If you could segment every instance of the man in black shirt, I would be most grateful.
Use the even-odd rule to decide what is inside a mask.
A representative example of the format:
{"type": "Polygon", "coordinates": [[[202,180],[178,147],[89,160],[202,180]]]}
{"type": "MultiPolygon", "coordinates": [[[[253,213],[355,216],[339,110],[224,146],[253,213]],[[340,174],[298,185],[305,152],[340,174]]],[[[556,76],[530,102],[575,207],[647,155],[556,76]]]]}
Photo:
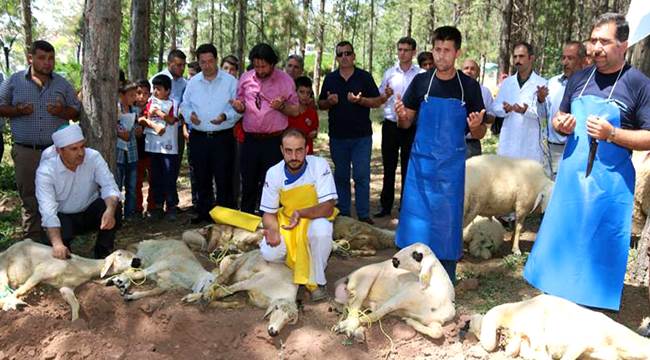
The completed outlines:
{"type": "Polygon", "coordinates": [[[395,107],[399,126],[405,128],[411,127],[417,115],[417,128],[409,164],[396,239],[396,245],[400,248],[419,242],[427,244],[441,261],[451,280],[455,282],[456,261],[462,256],[462,233],[465,166],[465,136],[469,131],[474,139],[480,139],[485,135],[486,127],[483,123],[485,111],[479,83],[455,69],[455,61],[460,54],[461,34],[455,27],[444,26],[435,30],[433,51],[436,69],[416,76],[407,90],[403,100],[397,99],[395,107]]]}

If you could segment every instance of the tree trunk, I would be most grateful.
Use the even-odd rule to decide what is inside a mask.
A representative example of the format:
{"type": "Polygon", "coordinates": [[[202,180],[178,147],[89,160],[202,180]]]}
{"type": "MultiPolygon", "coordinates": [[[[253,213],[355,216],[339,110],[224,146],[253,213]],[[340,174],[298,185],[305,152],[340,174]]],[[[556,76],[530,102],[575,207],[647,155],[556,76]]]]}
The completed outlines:
{"type": "Polygon", "coordinates": [[[239,74],[241,75],[245,70],[244,53],[245,49],[246,37],[246,27],[247,19],[246,21],[247,13],[247,0],[238,0],[238,21],[237,44],[237,56],[240,62],[239,67],[239,74]]]}
{"type": "Polygon", "coordinates": [[[641,285],[648,285],[648,281],[649,273],[648,275],[650,258],[648,255],[648,246],[650,243],[650,216],[646,220],[646,221],[636,248],[637,252],[636,260],[629,270],[630,279],[641,285]]]}
{"type": "Polygon", "coordinates": [[[318,18],[316,42],[316,53],[314,67],[314,92],[319,95],[320,89],[320,82],[321,72],[322,58],[324,43],[325,17],[325,10],[326,0],[320,0],[320,14],[318,18]]]}
{"type": "Polygon", "coordinates": [[[308,40],[309,26],[309,21],[311,5],[311,0],[303,0],[303,12],[304,28],[303,35],[300,44],[300,54],[304,60],[305,59],[306,53],[306,45],[308,40]]]}
{"type": "Polygon", "coordinates": [[[162,71],[164,63],[163,62],[164,49],[165,39],[166,17],[167,11],[167,0],[162,0],[161,17],[159,27],[159,38],[158,61],[158,72],[162,71]]]}
{"type": "MultiPolygon", "coordinates": [[[[215,0],[210,0],[210,43],[214,44],[215,24],[215,0]]],[[[221,56],[221,48],[221,44],[219,44],[219,53],[221,56]]],[[[220,4],[221,6],[221,0],[220,2],[219,6],[220,4]]],[[[220,18],[221,20],[221,15],[220,18]]]]}
{"type": "Polygon", "coordinates": [[[140,79],[146,79],[148,74],[150,33],[149,29],[150,17],[150,0],[132,0],[131,7],[131,33],[129,41],[129,64],[128,68],[129,78],[133,81],[140,79]]]}
{"type": "Polygon", "coordinates": [[[512,23],[513,4],[513,0],[504,0],[503,3],[502,18],[499,48],[499,76],[504,73],[509,75],[510,65],[510,43],[512,23]]]}
{"type": "Polygon", "coordinates": [[[264,32],[265,32],[264,19],[264,0],[258,0],[258,5],[260,20],[260,28],[258,32],[258,42],[262,42],[266,38],[264,32]]]}
{"type": "Polygon", "coordinates": [[[412,29],[413,15],[413,11],[412,7],[409,7],[408,15],[407,20],[407,30],[406,32],[408,37],[412,37],[412,29]]]}
{"type": "Polygon", "coordinates": [[[354,15],[352,25],[352,34],[351,41],[353,45],[356,41],[357,28],[357,20],[361,15],[359,11],[360,1],[361,0],[357,0],[355,6],[354,11],[354,15]]]}
{"type": "Polygon", "coordinates": [[[177,5],[178,7],[179,0],[171,0],[170,4],[170,11],[171,9],[170,16],[171,23],[170,42],[170,50],[175,50],[177,47],[177,34],[178,36],[177,28],[178,18],[177,13],[178,15],[178,10],[177,5]]]}
{"type": "Polygon", "coordinates": [[[238,8],[238,1],[240,0],[231,0],[233,1],[232,6],[233,4],[232,15],[231,37],[230,46],[231,44],[230,53],[232,54],[236,54],[237,49],[236,32],[238,28],[237,24],[238,8]]]}
{"type": "Polygon", "coordinates": [[[565,35],[563,38],[564,42],[572,40],[573,30],[574,25],[575,7],[576,7],[575,0],[569,0],[568,8],[568,12],[569,16],[567,20],[568,21],[567,25],[565,29],[565,35]]]}
{"type": "Polygon", "coordinates": [[[650,76],[650,36],[649,36],[634,45],[634,48],[632,56],[632,64],[636,67],[642,72],[648,76],[650,76]]]}
{"type": "Polygon", "coordinates": [[[21,0],[22,10],[22,17],[23,21],[22,23],[24,39],[25,49],[25,55],[27,59],[32,42],[32,21],[31,0],[21,0]]]}
{"type": "Polygon", "coordinates": [[[116,162],[115,146],[116,142],[116,125],[117,119],[116,96],[118,88],[119,52],[121,22],[122,18],[120,0],[86,0],[84,15],[85,29],[83,59],[82,92],[84,96],[82,101],[83,107],[81,122],[88,145],[101,153],[111,169],[115,174],[116,162]]]}
{"type": "Polygon", "coordinates": [[[192,17],[190,47],[189,52],[190,50],[190,56],[193,62],[196,60],[197,37],[198,19],[198,5],[196,0],[192,0],[192,17]]]}
{"type": "Polygon", "coordinates": [[[428,43],[431,47],[433,44],[433,39],[435,28],[435,0],[431,0],[429,6],[429,15],[430,19],[429,22],[429,30],[428,43]]]}
{"type": "Polygon", "coordinates": [[[370,5],[370,31],[369,38],[368,61],[368,72],[372,74],[373,68],[373,59],[374,37],[374,33],[375,17],[374,8],[375,0],[371,0],[370,5]]]}

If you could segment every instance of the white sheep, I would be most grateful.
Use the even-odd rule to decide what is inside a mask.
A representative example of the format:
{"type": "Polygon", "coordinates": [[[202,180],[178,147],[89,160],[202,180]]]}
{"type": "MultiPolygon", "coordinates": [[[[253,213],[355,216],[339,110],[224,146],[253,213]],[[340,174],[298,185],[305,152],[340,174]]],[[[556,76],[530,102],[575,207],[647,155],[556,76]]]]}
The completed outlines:
{"type": "Polygon", "coordinates": [[[499,221],[491,217],[487,218],[478,215],[463,231],[463,241],[468,244],[469,251],[473,256],[485,259],[490,259],[499,248],[503,242],[506,231],[499,221]]]}
{"type": "Polygon", "coordinates": [[[647,183],[650,178],[650,160],[648,160],[650,152],[646,151],[635,151],[633,154],[632,159],[636,174],[632,221],[632,234],[636,236],[640,236],[646,221],[646,217],[650,214],[650,184],[647,183]]]}
{"type": "Polygon", "coordinates": [[[477,216],[502,216],[514,212],[516,225],[512,238],[513,243],[512,252],[520,255],[519,241],[525,218],[533,212],[543,212],[546,208],[551,195],[554,183],[547,177],[541,164],[532,160],[507,158],[495,155],[482,155],[468,159],[466,165],[466,174],[464,204],[464,217],[463,226],[465,227],[477,216]]]}

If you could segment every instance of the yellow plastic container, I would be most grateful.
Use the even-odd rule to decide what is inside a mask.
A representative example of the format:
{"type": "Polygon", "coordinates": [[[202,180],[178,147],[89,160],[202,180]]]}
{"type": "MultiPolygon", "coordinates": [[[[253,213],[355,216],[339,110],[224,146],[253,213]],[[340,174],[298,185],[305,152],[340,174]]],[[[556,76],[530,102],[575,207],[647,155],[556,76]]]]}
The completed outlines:
{"type": "Polygon", "coordinates": [[[209,213],[212,219],[217,223],[231,225],[248,231],[255,232],[261,221],[261,217],[243,212],[237,210],[219,206],[215,206],[209,213]]]}

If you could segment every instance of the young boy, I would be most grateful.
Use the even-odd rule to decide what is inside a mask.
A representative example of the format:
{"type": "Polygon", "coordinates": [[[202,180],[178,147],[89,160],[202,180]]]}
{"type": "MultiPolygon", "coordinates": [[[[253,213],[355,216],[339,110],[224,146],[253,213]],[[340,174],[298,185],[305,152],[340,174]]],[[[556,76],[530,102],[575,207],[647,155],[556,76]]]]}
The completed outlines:
{"type": "MultiPolygon", "coordinates": [[[[151,164],[149,155],[145,150],[145,138],[143,125],[138,124],[135,131],[138,152],[138,156],[135,194],[136,192],[136,213],[142,215],[146,211],[156,208],[151,183],[149,186],[146,200],[147,204],[147,208],[143,208],[143,182],[146,175],[149,182],[151,178],[151,164]]],[[[137,80],[138,89],[134,108],[135,108],[138,114],[138,118],[144,115],[144,111],[151,95],[151,85],[149,81],[145,79],[137,80]]]]}
{"type": "Polygon", "coordinates": [[[152,79],[153,91],[153,96],[146,105],[144,116],[139,119],[140,123],[145,126],[145,151],[149,153],[151,161],[151,174],[150,183],[153,189],[156,208],[150,210],[151,215],[159,219],[165,214],[165,218],[170,221],[176,221],[177,192],[176,185],[178,174],[178,122],[174,115],[177,104],[169,98],[171,87],[171,79],[165,75],[158,75],[152,79]],[[166,212],[162,211],[165,204],[166,212]]]}
{"type": "Polygon", "coordinates": [[[288,125],[289,128],[295,128],[303,132],[307,138],[306,149],[308,154],[313,154],[313,139],[317,136],[319,127],[319,120],[318,115],[314,107],[314,98],[312,88],[312,82],[310,78],[302,75],[295,80],[297,94],[299,99],[299,105],[300,113],[297,117],[288,117],[289,124],[288,125]]]}
{"type": "Polygon", "coordinates": [[[138,157],[135,133],[137,115],[134,111],[133,106],[137,96],[137,85],[134,83],[125,82],[119,90],[119,116],[117,132],[118,138],[116,146],[117,156],[117,185],[121,192],[124,186],[125,195],[124,214],[124,219],[128,221],[132,219],[135,213],[136,193],[135,195],[136,171],[138,157]]]}

